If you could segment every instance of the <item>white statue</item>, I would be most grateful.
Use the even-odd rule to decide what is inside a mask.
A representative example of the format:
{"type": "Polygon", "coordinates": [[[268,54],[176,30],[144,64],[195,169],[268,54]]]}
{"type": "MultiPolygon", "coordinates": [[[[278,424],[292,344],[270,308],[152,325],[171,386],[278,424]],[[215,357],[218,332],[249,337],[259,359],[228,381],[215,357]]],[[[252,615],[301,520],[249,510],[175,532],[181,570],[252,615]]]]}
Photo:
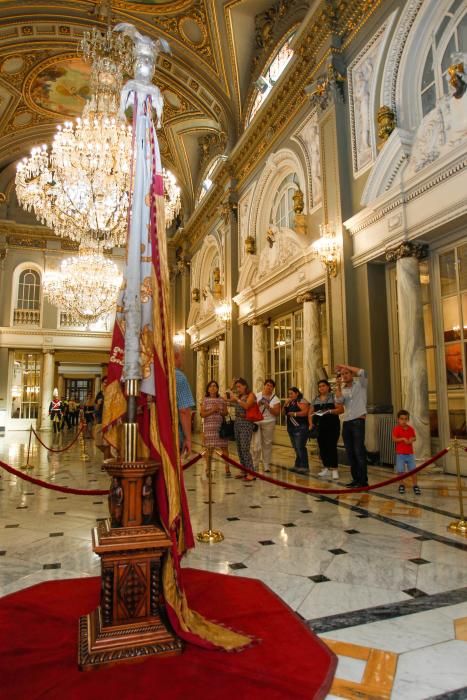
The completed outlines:
{"type": "Polygon", "coordinates": [[[318,120],[317,114],[315,114],[306,125],[301,133],[308,155],[310,162],[312,197],[312,203],[313,207],[317,206],[322,200],[322,182],[321,171],[320,148],[320,144],[318,120]]]}
{"type": "Polygon", "coordinates": [[[370,111],[370,92],[371,80],[373,69],[372,62],[368,57],[357,70],[354,82],[354,109],[355,129],[357,142],[358,166],[361,167],[368,162],[370,156],[369,152],[371,148],[370,126],[371,122],[370,111]]]}
{"type": "Polygon", "coordinates": [[[141,34],[131,23],[121,23],[115,26],[114,31],[120,31],[126,36],[130,37],[134,44],[133,52],[134,58],[134,79],[129,80],[124,86],[121,94],[120,113],[122,118],[128,106],[134,104],[135,95],[140,95],[144,98],[149,95],[157,115],[157,126],[160,127],[163,107],[163,99],[159,88],[151,82],[154,74],[157,55],[161,51],[170,54],[170,47],[164,39],[153,40],[147,36],[141,34]]]}
{"type": "Polygon", "coordinates": [[[310,150],[311,172],[312,186],[313,206],[318,205],[322,199],[322,186],[321,171],[320,148],[320,140],[317,116],[316,115],[310,124],[310,138],[309,142],[310,150]]]}

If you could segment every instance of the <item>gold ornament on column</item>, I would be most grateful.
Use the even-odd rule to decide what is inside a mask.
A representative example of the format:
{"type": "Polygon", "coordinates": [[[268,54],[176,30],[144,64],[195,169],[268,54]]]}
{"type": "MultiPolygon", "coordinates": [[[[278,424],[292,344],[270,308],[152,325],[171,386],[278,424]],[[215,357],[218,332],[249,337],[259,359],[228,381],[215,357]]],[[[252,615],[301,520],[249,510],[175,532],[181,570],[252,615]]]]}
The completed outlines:
{"type": "Polygon", "coordinates": [[[254,237],[250,235],[245,238],[244,244],[245,242],[245,250],[246,254],[249,254],[254,255],[256,252],[256,242],[254,237]]]}
{"type": "Polygon", "coordinates": [[[384,105],[379,108],[377,113],[378,135],[380,139],[384,142],[388,139],[390,135],[394,130],[396,126],[396,117],[394,112],[388,105],[384,105]]]}
{"type": "Polygon", "coordinates": [[[219,266],[213,269],[213,284],[212,293],[214,298],[220,300],[223,295],[223,287],[220,281],[221,275],[219,266]]]}

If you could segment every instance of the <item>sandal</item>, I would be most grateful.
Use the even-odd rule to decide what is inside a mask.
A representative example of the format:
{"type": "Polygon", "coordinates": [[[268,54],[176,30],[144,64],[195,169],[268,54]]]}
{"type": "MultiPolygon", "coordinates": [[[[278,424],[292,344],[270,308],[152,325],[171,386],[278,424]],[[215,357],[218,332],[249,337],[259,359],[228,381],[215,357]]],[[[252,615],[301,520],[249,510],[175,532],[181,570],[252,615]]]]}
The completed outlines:
{"type": "Polygon", "coordinates": [[[244,478],[245,481],[253,481],[257,478],[249,474],[247,474],[244,478]]]}

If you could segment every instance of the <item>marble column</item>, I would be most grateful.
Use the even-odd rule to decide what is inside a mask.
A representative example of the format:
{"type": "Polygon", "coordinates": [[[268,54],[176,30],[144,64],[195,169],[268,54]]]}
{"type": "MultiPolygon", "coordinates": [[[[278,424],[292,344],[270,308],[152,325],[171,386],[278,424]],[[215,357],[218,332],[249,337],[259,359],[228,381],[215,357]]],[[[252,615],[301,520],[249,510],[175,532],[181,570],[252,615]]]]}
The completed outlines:
{"type": "Polygon", "coordinates": [[[226,347],[226,343],[225,336],[221,336],[218,340],[219,354],[218,359],[219,363],[218,367],[219,375],[219,387],[221,395],[223,395],[227,388],[227,366],[226,347]]]}
{"type": "Polygon", "coordinates": [[[97,394],[101,389],[101,382],[102,378],[101,375],[95,375],[94,386],[94,396],[98,395],[97,394]]]}
{"type": "Polygon", "coordinates": [[[317,294],[309,292],[302,295],[297,298],[297,303],[303,303],[303,375],[304,383],[303,390],[305,395],[309,400],[317,394],[317,383],[320,378],[323,378],[323,364],[322,345],[320,323],[320,305],[322,298],[317,294]]]}
{"type": "Polygon", "coordinates": [[[408,243],[403,243],[397,249],[388,252],[386,256],[388,260],[396,260],[397,294],[399,311],[398,316],[402,405],[398,408],[403,408],[410,412],[410,421],[416,432],[415,453],[417,460],[431,456],[427,367],[419,266],[419,260],[427,255],[427,246],[408,243]]]}
{"type": "Polygon", "coordinates": [[[61,399],[64,395],[64,384],[65,386],[64,376],[60,373],[58,376],[58,393],[61,399]]]}
{"type": "Polygon", "coordinates": [[[248,321],[248,325],[252,326],[252,389],[256,392],[261,391],[266,378],[267,364],[267,327],[270,323],[262,318],[256,318],[248,321]]]}
{"type": "Polygon", "coordinates": [[[197,350],[196,357],[197,357],[196,372],[196,407],[195,428],[197,431],[201,431],[202,424],[200,414],[200,408],[204,398],[207,380],[207,348],[202,347],[197,350]]]}
{"type": "Polygon", "coordinates": [[[53,392],[54,370],[54,350],[43,350],[43,363],[41,387],[40,429],[47,431],[51,429],[51,423],[48,411],[53,392]]]}

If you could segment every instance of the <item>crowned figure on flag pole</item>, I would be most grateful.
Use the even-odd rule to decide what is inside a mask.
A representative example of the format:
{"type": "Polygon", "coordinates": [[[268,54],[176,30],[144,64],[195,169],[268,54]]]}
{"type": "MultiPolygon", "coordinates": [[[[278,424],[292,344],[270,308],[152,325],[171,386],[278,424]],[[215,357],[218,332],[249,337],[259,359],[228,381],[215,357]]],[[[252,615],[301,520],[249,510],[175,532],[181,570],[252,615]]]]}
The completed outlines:
{"type": "MultiPolygon", "coordinates": [[[[160,126],[163,103],[161,92],[152,82],[158,52],[169,52],[168,43],[141,35],[133,25],[122,23],[114,28],[129,37],[133,43],[134,77],[124,85],[121,95],[121,113],[132,113],[133,133],[132,169],[126,262],[123,283],[118,302],[110,356],[104,406],[103,426],[104,438],[113,449],[113,453],[129,463],[133,460],[151,460],[159,465],[154,477],[155,520],[160,523],[171,544],[162,560],[162,588],[165,610],[174,632],[182,639],[205,647],[238,650],[250,644],[252,638],[209,621],[189,608],[184,588],[180,558],[194,544],[180,460],[173,346],[169,304],[169,279],[165,223],[163,174],[154,118],[160,126]]],[[[151,503],[146,494],[152,479],[145,479],[146,503],[151,503]]]]}

